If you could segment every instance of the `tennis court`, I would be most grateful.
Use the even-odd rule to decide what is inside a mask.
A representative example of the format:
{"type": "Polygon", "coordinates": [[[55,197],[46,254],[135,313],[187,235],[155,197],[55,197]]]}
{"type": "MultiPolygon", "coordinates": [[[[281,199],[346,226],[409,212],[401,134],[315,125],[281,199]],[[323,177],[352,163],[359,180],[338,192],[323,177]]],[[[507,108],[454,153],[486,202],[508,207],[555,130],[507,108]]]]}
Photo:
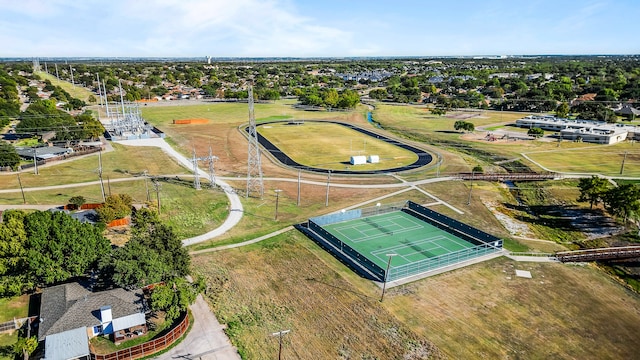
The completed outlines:
{"type": "Polygon", "coordinates": [[[395,254],[392,259],[392,266],[396,267],[474,247],[475,245],[457,237],[404,212],[397,211],[390,213],[382,214],[326,225],[323,228],[366,257],[380,267],[385,269],[388,259],[387,254],[395,254]]]}
{"type": "Polygon", "coordinates": [[[383,205],[378,203],[375,207],[347,210],[311,218],[305,223],[296,225],[297,228],[363,276],[378,281],[392,281],[422,274],[447,267],[463,266],[481,258],[487,258],[501,252],[502,240],[492,235],[410,201],[383,205]]]}

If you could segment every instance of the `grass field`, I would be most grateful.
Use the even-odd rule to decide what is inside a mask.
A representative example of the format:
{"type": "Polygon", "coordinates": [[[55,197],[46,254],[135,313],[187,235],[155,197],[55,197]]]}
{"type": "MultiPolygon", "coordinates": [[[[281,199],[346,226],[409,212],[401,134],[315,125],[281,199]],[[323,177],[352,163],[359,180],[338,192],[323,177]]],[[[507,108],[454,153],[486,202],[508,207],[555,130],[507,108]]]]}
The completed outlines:
{"type": "Polygon", "coordinates": [[[591,146],[583,149],[560,149],[537,152],[530,152],[525,154],[534,161],[551,170],[560,172],[583,173],[597,173],[609,176],[619,176],[640,177],[640,145],[635,145],[629,142],[624,142],[619,144],[608,146],[601,145],[596,147],[591,146]],[[620,174],[622,162],[626,154],[627,153],[623,175],[620,174]]]}
{"type": "Polygon", "coordinates": [[[23,318],[28,316],[29,295],[22,295],[22,296],[10,298],[0,298],[0,323],[12,320],[15,318],[23,318]]]}
{"type": "MultiPolygon", "coordinates": [[[[161,181],[160,197],[161,201],[161,219],[173,227],[179,239],[185,238],[203,234],[219,226],[226,218],[228,214],[228,201],[225,194],[218,190],[206,190],[207,183],[203,181],[203,190],[198,191],[193,188],[191,178],[178,181],[171,177],[171,182],[161,181]]],[[[88,202],[102,202],[100,185],[91,185],[45,191],[25,192],[25,196],[28,204],[57,205],[66,204],[71,197],[80,195],[85,197],[88,202]]],[[[150,203],[154,206],[157,202],[155,190],[149,180],[147,187],[141,177],[138,181],[115,182],[111,183],[110,188],[105,181],[105,189],[108,195],[109,188],[113,194],[123,193],[131,195],[135,203],[147,203],[147,188],[148,186],[150,203]]],[[[23,204],[20,192],[2,194],[3,204],[23,204]]]]}
{"type": "Polygon", "coordinates": [[[332,257],[293,230],[278,237],[252,246],[194,257],[193,266],[203,275],[210,286],[207,295],[218,318],[227,325],[227,332],[244,360],[277,358],[278,340],[269,334],[282,329],[292,330],[283,339],[283,359],[418,359],[422,358],[437,359],[441,357],[424,336],[418,336],[399,322],[381,306],[375,293],[362,293],[351,282],[333,269],[337,262],[332,257]]]}
{"type": "Polygon", "coordinates": [[[88,102],[88,97],[93,95],[97,100],[98,96],[82,86],[78,85],[74,85],[69,82],[65,81],[58,80],[55,76],[47,73],[43,71],[34,73],[39,76],[44,80],[49,80],[55,86],[59,86],[69,93],[72,97],[88,102]]]}
{"type": "Polygon", "coordinates": [[[299,164],[334,170],[343,170],[347,169],[363,171],[400,167],[411,164],[418,159],[417,154],[337,124],[305,122],[304,124],[293,126],[286,123],[275,123],[257,127],[258,132],[299,164]],[[350,156],[356,155],[377,155],[381,158],[379,163],[370,163],[354,166],[349,164],[350,156]]]}
{"type": "Polygon", "coordinates": [[[205,275],[210,288],[208,292],[215,312],[227,326],[233,342],[239,346],[245,359],[259,359],[276,355],[277,343],[269,334],[280,329],[292,329],[285,339],[285,357],[296,359],[319,358],[340,358],[340,354],[350,354],[342,358],[403,358],[407,336],[412,340],[433,341],[446,356],[455,359],[490,358],[540,358],[573,359],[634,358],[636,353],[635,337],[640,327],[640,314],[635,310],[640,304],[640,299],[592,267],[577,267],[559,264],[517,263],[503,257],[391,289],[383,304],[379,304],[380,289],[355,275],[345,266],[299,233],[290,232],[277,238],[245,248],[197,256],[193,260],[195,269],[205,275]],[[514,269],[530,270],[535,278],[526,279],[514,277],[514,269]]]}
{"type": "MultiPolygon", "coordinates": [[[[137,147],[129,147],[115,143],[111,143],[115,151],[102,153],[103,178],[106,184],[107,179],[126,178],[139,175],[146,169],[150,175],[177,174],[185,174],[190,172],[157,148],[137,147]]],[[[97,170],[99,166],[98,153],[78,159],[74,159],[53,164],[39,167],[39,175],[35,175],[33,171],[21,173],[22,186],[26,188],[77,183],[99,180],[97,170]]],[[[19,188],[17,176],[0,173],[0,189],[12,189],[19,188]]]]}
{"type": "MultiPolygon", "coordinates": [[[[208,153],[211,146],[213,154],[219,157],[215,169],[224,175],[237,175],[246,174],[247,154],[247,140],[237,127],[248,122],[248,107],[246,103],[218,103],[182,105],[178,103],[169,106],[147,106],[142,109],[142,114],[147,120],[167,133],[175,147],[184,154],[190,156],[194,148],[198,154],[208,153]],[[208,124],[186,125],[172,124],[172,119],[201,118],[210,120],[208,124]]],[[[271,120],[292,119],[310,120],[315,119],[329,119],[358,124],[366,124],[365,117],[367,107],[361,106],[352,111],[342,112],[318,112],[304,111],[291,107],[296,101],[288,100],[281,100],[273,103],[263,104],[255,104],[255,116],[258,123],[271,120]]],[[[268,176],[282,176],[288,171],[267,161],[263,161],[263,172],[268,176]]]]}
{"type": "MultiPolygon", "coordinates": [[[[618,175],[623,153],[629,151],[625,170],[625,176],[640,176],[640,150],[636,150],[633,144],[627,142],[611,146],[563,141],[558,148],[558,142],[534,140],[526,140],[495,142],[483,140],[485,131],[476,131],[475,135],[455,132],[453,128],[456,118],[431,115],[420,106],[394,106],[379,104],[374,112],[374,118],[386,129],[410,139],[436,145],[446,159],[441,169],[442,173],[462,171],[468,171],[477,164],[490,168],[495,161],[517,158],[522,158],[521,153],[528,154],[535,161],[555,171],[578,172],[596,172],[607,175],[618,175]]],[[[477,126],[489,126],[489,129],[505,129],[518,132],[518,128],[504,127],[506,123],[512,122],[528,114],[493,111],[484,111],[476,117],[465,119],[477,126]]],[[[526,160],[524,161],[535,170],[542,170],[536,165],[526,160]]]]}

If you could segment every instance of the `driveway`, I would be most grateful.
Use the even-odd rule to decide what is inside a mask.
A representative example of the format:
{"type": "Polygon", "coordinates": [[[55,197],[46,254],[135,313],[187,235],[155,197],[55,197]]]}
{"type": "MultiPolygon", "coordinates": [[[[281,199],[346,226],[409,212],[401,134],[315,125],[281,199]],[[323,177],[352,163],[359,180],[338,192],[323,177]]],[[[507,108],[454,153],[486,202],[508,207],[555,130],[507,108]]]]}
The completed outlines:
{"type": "Polygon", "coordinates": [[[192,328],[183,340],[178,345],[167,352],[155,358],[159,360],[191,359],[214,360],[241,360],[241,358],[228,339],[223,330],[223,326],[219,323],[206,302],[200,294],[194,304],[190,306],[194,320],[192,328]]]}

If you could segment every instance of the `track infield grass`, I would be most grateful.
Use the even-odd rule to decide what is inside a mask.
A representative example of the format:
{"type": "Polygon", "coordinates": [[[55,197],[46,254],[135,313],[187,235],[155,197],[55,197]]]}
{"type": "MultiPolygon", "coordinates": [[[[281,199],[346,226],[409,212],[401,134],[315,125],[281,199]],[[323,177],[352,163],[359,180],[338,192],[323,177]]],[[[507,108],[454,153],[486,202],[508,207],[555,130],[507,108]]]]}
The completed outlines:
{"type": "Polygon", "coordinates": [[[289,125],[285,123],[274,123],[257,127],[258,132],[299,164],[333,170],[343,170],[347,169],[363,171],[400,167],[412,164],[419,158],[412,152],[338,124],[328,123],[306,122],[299,125],[289,125]],[[360,165],[350,165],[350,157],[357,155],[377,155],[381,158],[379,163],[368,163],[360,165]]]}

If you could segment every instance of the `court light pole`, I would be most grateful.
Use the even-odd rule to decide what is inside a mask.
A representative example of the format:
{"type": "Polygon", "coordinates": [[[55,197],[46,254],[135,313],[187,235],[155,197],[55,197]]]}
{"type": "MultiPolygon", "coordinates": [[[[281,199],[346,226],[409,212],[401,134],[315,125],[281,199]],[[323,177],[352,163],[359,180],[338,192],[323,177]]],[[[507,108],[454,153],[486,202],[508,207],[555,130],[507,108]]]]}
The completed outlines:
{"type": "Polygon", "coordinates": [[[275,215],[274,220],[276,220],[277,222],[278,216],[278,211],[279,197],[279,193],[283,191],[280,189],[275,189],[276,198],[275,203],[275,215]]]}
{"type": "Polygon", "coordinates": [[[329,170],[328,173],[327,181],[326,194],[325,207],[328,207],[329,199],[329,192],[330,184],[331,174],[331,170],[329,170]]]}
{"type": "Polygon", "coordinates": [[[390,262],[391,264],[392,257],[397,255],[399,254],[393,253],[386,254],[387,258],[388,256],[388,261],[384,277],[382,292],[380,300],[380,302],[382,302],[384,298],[388,276],[389,271],[390,267],[390,262]]]}
{"type": "Polygon", "coordinates": [[[467,205],[469,206],[471,202],[471,197],[473,185],[474,174],[473,170],[471,176],[471,181],[469,191],[467,205]]]}
{"type": "Polygon", "coordinates": [[[282,330],[271,334],[273,336],[278,336],[279,338],[279,344],[278,359],[281,360],[282,350],[282,336],[290,332],[290,330],[282,330]]]}

